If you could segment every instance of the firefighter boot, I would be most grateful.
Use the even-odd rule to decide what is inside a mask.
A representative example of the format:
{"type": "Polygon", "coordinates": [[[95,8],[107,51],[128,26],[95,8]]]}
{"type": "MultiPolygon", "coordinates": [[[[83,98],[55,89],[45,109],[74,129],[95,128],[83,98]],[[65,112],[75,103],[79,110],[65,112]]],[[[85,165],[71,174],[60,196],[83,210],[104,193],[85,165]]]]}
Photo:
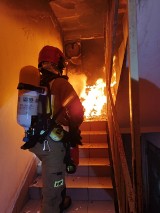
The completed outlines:
{"type": "Polygon", "coordinates": [[[62,203],[60,205],[60,209],[61,211],[59,212],[63,213],[64,210],[68,209],[71,205],[72,201],[69,195],[68,197],[66,194],[66,188],[64,188],[61,193],[62,199],[62,203]]]}
{"type": "Polygon", "coordinates": [[[71,205],[72,201],[70,196],[66,196],[63,202],[62,206],[63,210],[64,210],[68,209],[71,205]]]}

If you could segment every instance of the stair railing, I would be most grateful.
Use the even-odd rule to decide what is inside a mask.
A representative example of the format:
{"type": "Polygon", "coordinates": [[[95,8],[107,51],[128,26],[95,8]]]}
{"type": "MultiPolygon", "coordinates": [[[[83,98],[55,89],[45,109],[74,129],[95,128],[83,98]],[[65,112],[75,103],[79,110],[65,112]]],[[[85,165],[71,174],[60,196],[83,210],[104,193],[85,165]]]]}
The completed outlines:
{"type": "Polygon", "coordinates": [[[136,213],[136,209],[135,194],[132,182],[130,175],[128,166],[124,149],[124,147],[121,135],[119,126],[118,124],[116,112],[112,96],[110,90],[108,90],[108,120],[109,140],[109,147],[111,152],[111,156],[113,164],[113,171],[114,173],[112,177],[112,181],[114,182],[115,186],[116,193],[117,195],[118,209],[115,208],[116,212],[125,213],[136,213]]]}
{"type": "MultiPolygon", "coordinates": [[[[111,80],[113,68],[113,59],[115,52],[115,45],[117,28],[118,22],[118,12],[119,6],[122,1],[120,0],[110,1],[110,11],[108,14],[106,22],[106,45],[107,50],[106,53],[106,69],[108,70],[107,79],[107,108],[108,120],[109,140],[109,144],[110,160],[112,168],[112,180],[113,186],[115,190],[115,207],[116,213],[137,213],[142,211],[137,211],[137,199],[135,191],[135,183],[135,178],[131,177],[130,175],[126,157],[124,149],[123,141],[121,136],[119,124],[118,123],[116,111],[114,103],[115,101],[115,97],[113,98],[110,85],[111,85],[111,80]]],[[[133,173],[135,172],[132,167],[132,176],[136,175],[133,173]]],[[[117,87],[118,89],[118,84],[117,87]]]]}

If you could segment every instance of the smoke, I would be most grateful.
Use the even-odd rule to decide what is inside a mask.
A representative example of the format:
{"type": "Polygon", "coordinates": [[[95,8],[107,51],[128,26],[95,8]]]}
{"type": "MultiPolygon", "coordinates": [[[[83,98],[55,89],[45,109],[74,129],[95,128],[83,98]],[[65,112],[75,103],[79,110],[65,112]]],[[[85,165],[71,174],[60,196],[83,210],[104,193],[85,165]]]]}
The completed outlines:
{"type": "Polygon", "coordinates": [[[69,81],[72,85],[80,98],[85,91],[87,79],[87,76],[85,74],[79,73],[73,73],[75,74],[71,73],[68,73],[69,81]]]}

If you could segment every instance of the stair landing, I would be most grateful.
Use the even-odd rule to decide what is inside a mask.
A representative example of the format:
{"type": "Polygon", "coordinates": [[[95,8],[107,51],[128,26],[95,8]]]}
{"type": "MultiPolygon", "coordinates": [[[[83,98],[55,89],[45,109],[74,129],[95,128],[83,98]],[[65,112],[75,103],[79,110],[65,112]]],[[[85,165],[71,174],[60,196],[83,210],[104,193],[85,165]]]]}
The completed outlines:
{"type": "MultiPolygon", "coordinates": [[[[115,213],[114,206],[112,201],[78,201],[74,201],[69,209],[64,212],[65,213],[115,213]]],[[[19,213],[40,213],[40,200],[30,200],[28,203],[28,205],[19,213]]]]}

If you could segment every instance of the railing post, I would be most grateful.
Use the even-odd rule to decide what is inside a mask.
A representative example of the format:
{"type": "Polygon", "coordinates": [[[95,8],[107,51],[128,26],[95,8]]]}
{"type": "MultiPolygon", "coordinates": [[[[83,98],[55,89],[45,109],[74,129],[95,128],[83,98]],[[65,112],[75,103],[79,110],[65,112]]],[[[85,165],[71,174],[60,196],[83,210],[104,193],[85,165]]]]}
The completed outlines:
{"type": "Polygon", "coordinates": [[[140,116],[139,107],[140,109],[139,102],[139,83],[138,64],[138,60],[137,41],[137,37],[136,6],[136,0],[128,0],[128,17],[129,43],[128,47],[129,65],[130,76],[129,83],[129,94],[130,116],[131,132],[132,144],[132,167],[133,183],[133,187],[135,191],[136,208],[136,212],[138,213],[142,213],[143,211],[142,198],[142,177],[141,156],[141,151],[140,130],[140,116]]]}

